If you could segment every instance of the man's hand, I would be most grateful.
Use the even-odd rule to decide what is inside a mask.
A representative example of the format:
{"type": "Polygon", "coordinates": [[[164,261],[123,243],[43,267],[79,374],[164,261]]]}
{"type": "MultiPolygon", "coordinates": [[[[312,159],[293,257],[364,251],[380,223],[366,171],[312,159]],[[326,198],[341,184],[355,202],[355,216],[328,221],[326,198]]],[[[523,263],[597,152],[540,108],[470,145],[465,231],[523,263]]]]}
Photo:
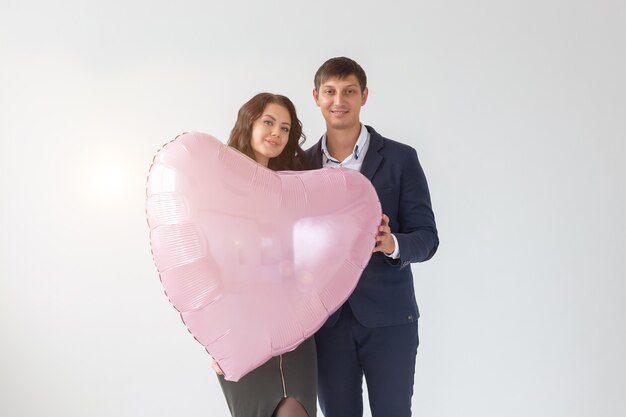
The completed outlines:
{"type": "Polygon", "coordinates": [[[382,252],[386,254],[392,254],[395,249],[395,242],[391,234],[391,231],[389,225],[389,217],[383,213],[381,223],[379,226],[378,234],[376,237],[376,245],[372,252],[382,252]]]}

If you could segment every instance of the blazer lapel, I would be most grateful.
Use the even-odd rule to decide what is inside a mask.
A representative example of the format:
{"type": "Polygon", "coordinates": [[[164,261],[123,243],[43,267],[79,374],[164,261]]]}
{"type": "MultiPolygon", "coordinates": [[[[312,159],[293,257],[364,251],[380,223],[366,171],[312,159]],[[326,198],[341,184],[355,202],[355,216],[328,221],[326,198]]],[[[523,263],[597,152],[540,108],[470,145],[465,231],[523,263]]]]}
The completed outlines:
{"type": "Polygon", "coordinates": [[[380,154],[380,150],[384,147],[383,139],[374,129],[369,126],[366,126],[370,134],[370,143],[361,168],[361,173],[371,181],[375,173],[383,158],[380,154]]]}

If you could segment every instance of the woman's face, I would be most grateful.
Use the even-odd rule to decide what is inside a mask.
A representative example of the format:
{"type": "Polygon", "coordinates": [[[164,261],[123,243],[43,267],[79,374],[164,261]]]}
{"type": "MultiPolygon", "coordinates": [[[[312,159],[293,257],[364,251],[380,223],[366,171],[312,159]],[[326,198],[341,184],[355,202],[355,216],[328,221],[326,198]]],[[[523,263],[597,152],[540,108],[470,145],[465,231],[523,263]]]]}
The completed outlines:
{"type": "Polygon", "coordinates": [[[288,142],[289,132],[291,128],[291,120],[289,111],[284,107],[274,103],[270,103],[265,108],[261,116],[253,122],[251,144],[254,153],[256,162],[267,167],[269,163],[269,159],[276,157],[282,152],[288,142]]]}

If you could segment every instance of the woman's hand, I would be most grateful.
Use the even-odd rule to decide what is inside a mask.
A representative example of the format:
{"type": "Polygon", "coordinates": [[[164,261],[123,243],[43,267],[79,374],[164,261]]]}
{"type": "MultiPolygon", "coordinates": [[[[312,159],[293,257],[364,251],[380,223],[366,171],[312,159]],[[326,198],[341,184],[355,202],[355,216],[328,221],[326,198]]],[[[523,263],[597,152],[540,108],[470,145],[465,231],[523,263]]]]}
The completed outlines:
{"type": "Polygon", "coordinates": [[[216,374],[219,375],[223,376],[224,374],[222,370],[216,360],[213,359],[212,363],[212,367],[216,374]]]}

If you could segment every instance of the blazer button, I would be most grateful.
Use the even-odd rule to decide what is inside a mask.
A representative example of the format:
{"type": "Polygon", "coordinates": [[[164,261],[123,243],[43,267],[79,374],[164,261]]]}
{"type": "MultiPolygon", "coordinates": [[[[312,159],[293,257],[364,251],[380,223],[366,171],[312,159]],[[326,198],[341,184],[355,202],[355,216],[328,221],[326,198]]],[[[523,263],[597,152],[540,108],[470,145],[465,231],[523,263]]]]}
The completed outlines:
{"type": "Polygon", "coordinates": [[[411,315],[410,315],[406,318],[410,321],[413,320],[413,316],[411,315]]]}

